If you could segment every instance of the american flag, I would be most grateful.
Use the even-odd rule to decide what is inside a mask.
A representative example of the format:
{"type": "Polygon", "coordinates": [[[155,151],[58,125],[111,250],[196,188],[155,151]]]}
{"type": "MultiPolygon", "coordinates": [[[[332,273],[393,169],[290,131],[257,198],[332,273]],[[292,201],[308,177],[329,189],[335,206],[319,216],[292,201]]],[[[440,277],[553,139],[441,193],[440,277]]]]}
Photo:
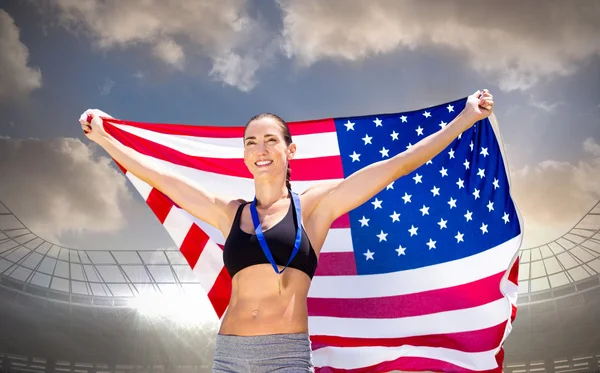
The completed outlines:
{"type": "MultiPolygon", "coordinates": [[[[323,247],[308,299],[309,325],[315,366],[319,372],[386,372],[395,370],[460,372],[469,371],[502,371],[503,344],[509,334],[516,312],[518,252],[522,239],[521,221],[510,194],[510,185],[497,126],[493,116],[475,124],[438,155],[411,173],[393,182],[367,202],[335,221],[323,247]]],[[[374,162],[391,157],[408,149],[427,136],[445,127],[464,108],[466,97],[455,101],[423,109],[400,113],[324,119],[289,123],[298,154],[291,162],[293,190],[300,193],[308,187],[323,180],[341,179],[374,162]]],[[[168,168],[214,192],[222,192],[250,201],[255,196],[252,177],[243,162],[243,127],[199,126],[134,122],[104,118],[104,126],[115,139],[144,156],[155,168],[168,168]]],[[[223,236],[218,230],[193,217],[160,192],[120,167],[168,232],[199,278],[219,318],[223,315],[229,301],[231,283],[222,261],[223,236]]]]}

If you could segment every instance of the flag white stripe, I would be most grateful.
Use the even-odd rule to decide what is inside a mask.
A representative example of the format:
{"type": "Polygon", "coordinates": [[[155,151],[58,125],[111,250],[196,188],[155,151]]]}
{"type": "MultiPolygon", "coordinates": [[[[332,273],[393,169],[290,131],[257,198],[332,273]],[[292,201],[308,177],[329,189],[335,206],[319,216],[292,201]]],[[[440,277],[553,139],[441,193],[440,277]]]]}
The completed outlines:
{"type": "Polygon", "coordinates": [[[512,304],[516,306],[517,302],[518,293],[519,287],[511,281],[504,279],[500,286],[501,287],[501,291],[506,295],[510,302],[512,304]]]}
{"type": "Polygon", "coordinates": [[[181,247],[182,244],[188,232],[192,225],[192,221],[189,220],[188,215],[185,211],[177,208],[171,208],[168,214],[163,223],[163,225],[170,235],[174,241],[177,247],[181,247]]]}
{"type": "Polygon", "coordinates": [[[321,254],[326,253],[353,252],[352,236],[350,228],[331,228],[328,233],[322,247],[321,254]]]}
{"type": "Polygon", "coordinates": [[[506,270],[519,247],[522,239],[522,234],[504,243],[486,251],[461,259],[421,268],[382,274],[351,276],[318,276],[314,278],[308,296],[315,298],[346,298],[350,299],[394,296],[421,292],[465,284],[482,279],[506,270]],[[402,284],[402,286],[389,286],[389,284],[402,284]]]}
{"type": "Polygon", "coordinates": [[[130,180],[133,185],[143,198],[145,200],[147,200],[149,195],[152,190],[152,187],[148,184],[140,179],[136,176],[130,172],[126,171],[126,177],[130,180]]]}
{"type": "Polygon", "coordinates": [[[195,222],[215,243],[220,245],[224,245],[225,241],[224,237],[220,230],[213,226],[189,214],[184,210],[183,212],[189,215],[189,218],[195,222]]]}
{"type": "Polygon", "coordinates": [[[341,369],[355,369],[375,365],[385,361],[391,361],[403,357],[413,357],[428,358],[443,361],[471,370],[488,370],[497,368],[497,363],[495,357],[496,350],[473,353],[468,353],[453,349],[434,347],[404,345],[397,347],[327,347],[313,351],[313,358],[316,366],[322,367],[326,366],[341,369]]]}
{"type": "Polygon", "coordinates": [[[219,274],[223,268],[223,251],[214,242],[209,240],[205,246],[202,252],[195,267],[194,271],[200,277],[200,281],[204,289],[208,292],[212,287],[214,285],[219,274]]]}
{"type": "MultiPolygon", "coordinates": [[[[200,137],[166,134],[156,132],[127,125],[113,123],[115,127],[132,134],[179,151],[191,156],[207,157],[214,158],[243,158],[243,138],[220,138],[200,137]]],[[[293,137],[293,142],[297,145],[296,159],[316,158],[330,156],[340,156],[337,135],[335,132],[324,132],[324,133],[297,135],[293,137]]]]}
{"type": "MultiPolygon", "coordinates": [[[[169,170],[174,173],[196,185],[199,185],[206,190],[210,192],[229,196],[232,198],[241,198],[249,201],[254,198],[254,180],[250,178],[245,178],[220,174],[196,169],[175,164],[159,159],[139,153],[136,154],[154,170],[169,170]]],[[[291,183],[294,191],[300,193],[312,186],[321,182],[320,180],[304,181],[295,181],[292,179],[291,183]]],[[[341,179],[332,179],[326,181],[339,180],[341,179]]]]}
{"type": "Polygon", "coordinates": [[[341,336],[355,338],[397,338],[435,334],[445,334],[484,329],[495,326],[506,321],[510,314],[510,304],[507,299],[502,298],[495,301],[476,307],[401,318],[346,318],[318,316],[309,316],[309,329],[311,334],[316,335],[341,336]]]}

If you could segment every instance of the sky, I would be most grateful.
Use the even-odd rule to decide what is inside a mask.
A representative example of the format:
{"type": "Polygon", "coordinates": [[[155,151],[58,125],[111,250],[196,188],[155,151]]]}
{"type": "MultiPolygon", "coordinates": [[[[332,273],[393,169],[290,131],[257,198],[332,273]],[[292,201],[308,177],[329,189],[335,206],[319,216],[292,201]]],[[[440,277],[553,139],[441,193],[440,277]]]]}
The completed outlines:
{"type": "Polygon", "coordinates": [[[600,20],[600,1],[405,1],[231,0],[209,1],[163,0],[76,0],[30,1],[2,1],[0,10],[0,200],[40,237],[76,249],[127,249],[154,250],[173,246],[171,238],[105,152],[84,137],[77,119],[87,108],[98,108],[118,118],[138,121],[231,126],[244,124],[254,114],[267,111],[276,113],[288,121],[406,111],[457,100],[485,87],[492,92],[511,179],[513,197],[524,220],[524,248],[549,242],[567,231],[600,200],[600,20]]]}

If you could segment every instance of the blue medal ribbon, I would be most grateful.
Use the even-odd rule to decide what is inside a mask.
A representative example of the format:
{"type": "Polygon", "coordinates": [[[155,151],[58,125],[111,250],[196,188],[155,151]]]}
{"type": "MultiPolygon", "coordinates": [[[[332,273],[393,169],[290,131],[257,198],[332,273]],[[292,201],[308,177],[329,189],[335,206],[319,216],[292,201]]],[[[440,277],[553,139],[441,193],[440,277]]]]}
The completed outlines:
{"type": "Polygon", "coordinates": [[[301,215],[301,209],[299,197],[296,193],[290,190],[290,193],[292,197],[292,202],[294,206],[296,213],[297,231],[293,250],[289,259],[284,268],[280,272],[279,270],[266,241],[261,225],[256,207],[256,196],[250,206],[250,210],[256,235],[263,251],[265,255],[273,267],[278,276],[285,270],[299,251],[302,236],[301,215]]]}

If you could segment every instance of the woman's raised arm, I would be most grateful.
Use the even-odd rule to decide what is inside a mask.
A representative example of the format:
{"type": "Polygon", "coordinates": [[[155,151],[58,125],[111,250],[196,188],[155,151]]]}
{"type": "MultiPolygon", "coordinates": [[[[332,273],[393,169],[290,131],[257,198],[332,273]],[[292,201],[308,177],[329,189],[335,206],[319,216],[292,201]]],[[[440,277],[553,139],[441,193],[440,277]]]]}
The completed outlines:
{"type": "Polygon", "coordinates": [[[185,179],[164,169],[158,169],[154,166],[149,164],[145,157],[125,146],[115,139],[104,129],[102,117],[111,118],[111,116],[98,110],[88,110],[80,117],[80,123],[84,132],[89,139],[95,142],[107,151],[113,159],[137,177],[166,195],[178,205],[199,219],[221,230],[228,231],[238,202],[230,197],[211,193],[193,181],[185,179]],[[88,121],[90,115],[92,119],[88,121]]]}
{"type": "Polygon", "coordinates": [[[357,171],[341,182],[328,188],[315,188],[311,191],[313,200],[317,200],[315,210],[322,214],[330,214],[328,218],[332,222],[340,216],[366,202],[388,185],[399,178],[410,173],[438,154],[444,149],[460,134],[472,126],[476,122],[485,118],[491,114],[493,105],[493,96],[485,89],[483,92],[478,91],[468,97],[465,109],[451,122],[444,128],[420,141],[409,149],[393,157],[369,165],[357,171]]]}

